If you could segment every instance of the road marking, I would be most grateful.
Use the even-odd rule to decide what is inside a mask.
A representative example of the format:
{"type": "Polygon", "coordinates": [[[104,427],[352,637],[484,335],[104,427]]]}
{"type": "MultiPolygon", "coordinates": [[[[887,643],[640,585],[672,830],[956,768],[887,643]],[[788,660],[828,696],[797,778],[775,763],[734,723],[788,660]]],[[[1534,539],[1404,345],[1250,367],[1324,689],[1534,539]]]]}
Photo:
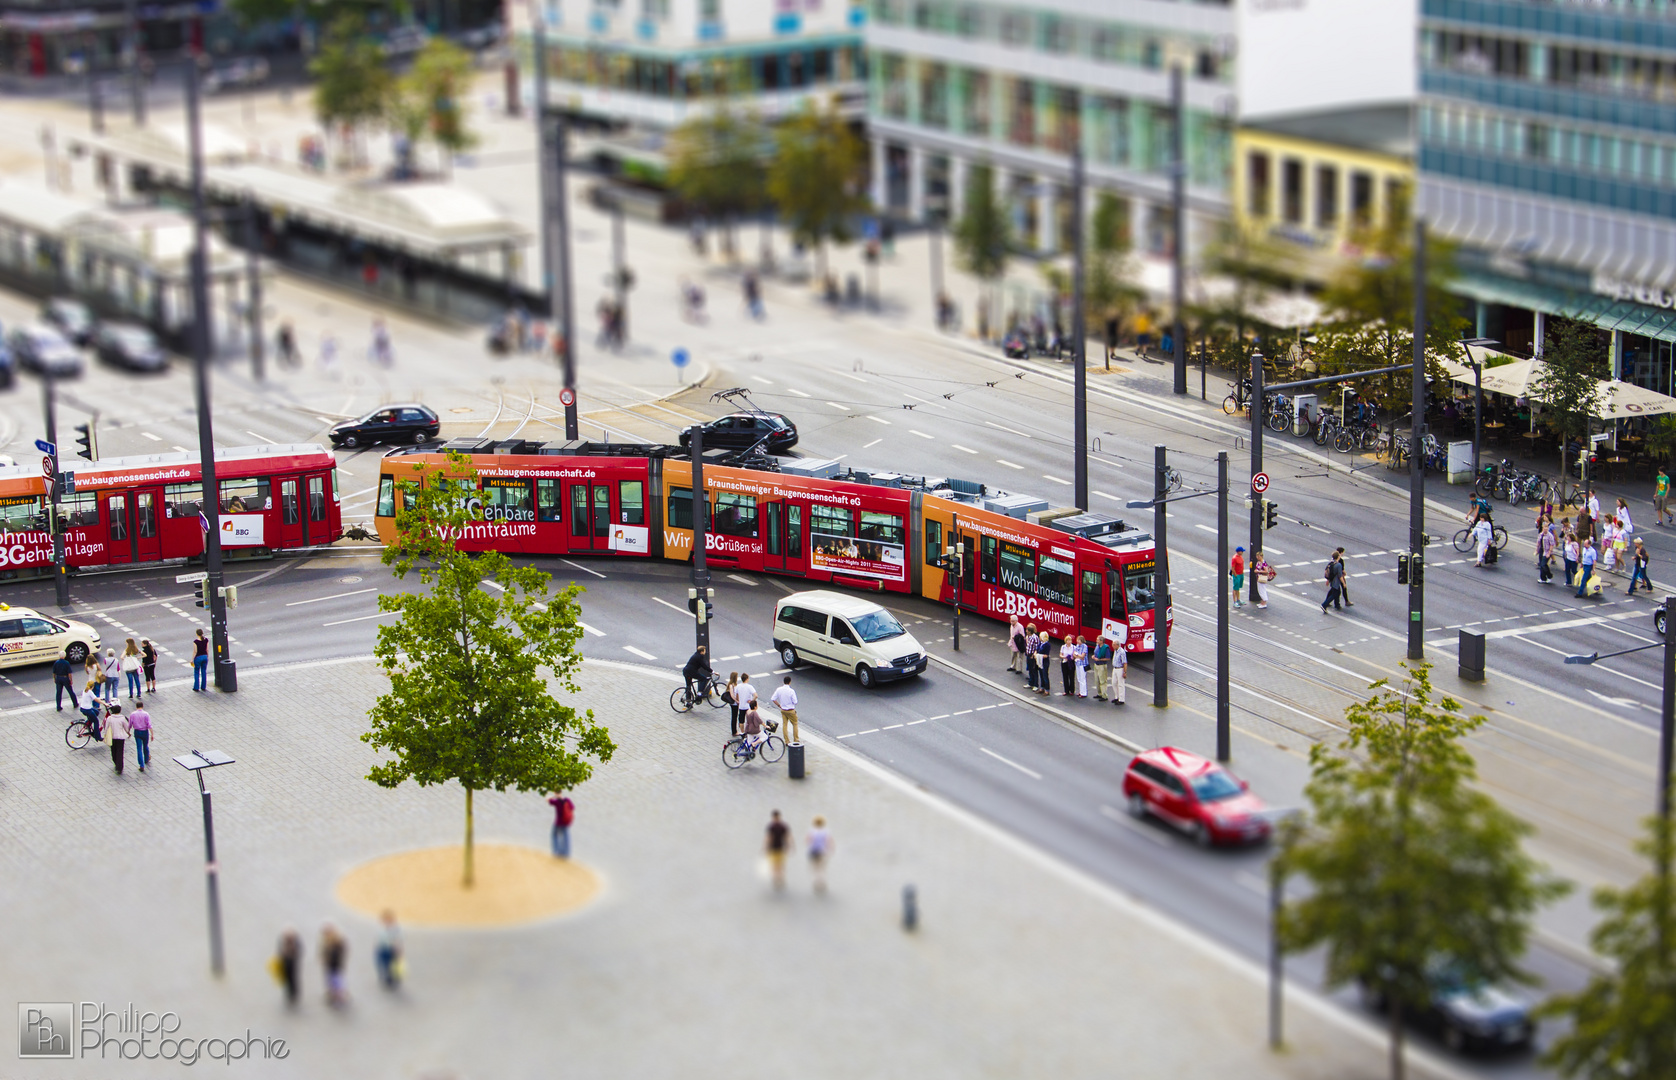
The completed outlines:
{"type": "Polygon", "coordinates": [[[567,559],[561,559],[560,561],[577,569],[601,579],[605,579],[607,575],[589,568],[567,559]]]}
{"type": "Polygon", "coordinates": [[[871,421],[882,424],[882,425],[891,426],[891,422],[875,415],[868,414],[864,417],[871,421]]]}
{"type": "Polygon", "coordinates": [[[828,400],[826,404],[840,411],[849,412],[849,407],[848,406],[828,400]]]}
{"type": "Polygon", "coordinates": [[[986,420],[986,425],[1017,435],[1027,439],[1033,438],[1028,434],[1009,427],[986,420]]]}
{"type": "Polygon", "coordinates": [[[945,408],[944,404],[933,400],[924,398],[906,391],[902,391],[903,395],[912,399],[925,404],[931,405],[940,409],[945,408]]]}
{"type": "Polygon", "coordinates": [[[276,441],[268,437],[247,429],[245,433],[257,438],[261,443],[272,445],[276,445],[276,441]]]}
{"type": "Polygon", "coordinates": [[[376,486],[366,488],[341,497],[346,500],[355,498],[376,491],[376,486]]]}
{"type": "Polygon", "coordinates": [[[959,444],[951,444],[954,449],[971,454],[977,454],[978,451],[959,444]]]}
{"type": "Polygon", "coordinates": [[[346,597],[364,594],[370,592],[375,592],[379,590],[375,587],[355,591],[292,602],[289,602],[283,606],[298,606],[346,597]]]}
{"type": "Polygon", "coordinates": [[[990,750],[984,747],[979,747],[981,752],[1027,775],[1036,780],[1042,780],[1042,774],[1039,773],[990,750]]]}
{"type": "Polygon", "coordinates": [[[912,721],[905,726],[913,726],[918,724],[922,724],[928,722],[926,719],[922,719],[918,720],[912,721]]]}
{"type": "Polygon", "coordinates": [[[740,659],[740,656],[736,655],[717,657],[715,662],[728,662],[740,659]]]}
{"type": "Polygon", "coordinates": [[[579,620],[578,623],[586,633],[600,637],[607,636],[605,632],[599,630],[586,623],[579,620]]]}
{"type": "Polygon", "coordinates": [[[1043,478],[1051,482],[1068,486],[1073,482],[1048,474],[1042,474],[1043,478]]]}
{"type": "Polygon", "coordinates": [[[977,711],[984,711],[998,707],[998,704],[985,705],[987,706],[978,707],[977,711]]]}
{"type": "Polygon", "coordinates": [[[160,436],[147,432],[143,431],[139,433],[144,437],[154,441],[162,441],[160,436]]]}
{"type": "Polygon", "coordinates": [[[1114,495],[1101,491],[1095,490],[1093,494],[1111,501],[1118,502],[1126,502],[1126,500],[1114,495]]]}
{"type": "Polygon", "coordinates": [[[693,613],[684,608],[677,606],[657,597],[653,597],[653,601],[678,612],[684,616],[692,616],[693,613]]]}
{"type": "Polygon", "coordinates": [[[934,440],[935,436],[914,429],[910,429],[910,433],[916,436],[932,440],[934,440]]]}
{"type": "Polygon", "coordinates": [[[175,444],[173,448],[180,452],[189,454],[194,452],[185,447],[175,444]]]}
{"type": "Polygon", "coordinates": [[[354,622],[380,618],[389,615],[400,614],[397,612],[380,612],[375,614],[353,618],[323,623],[322,626],[327,627],[346,624],[354,622]]]}
{"type": "Polygon", "coordinates": [[[730,579],[748,586],[755,587],[759,584],[756,580],[736,573],[730,573],[726,576],[730,579]]]}
{"type": "Polygon", "coordinates": [[[841,740],[850,738],[854,737],[856,733],[850,733],[837,736],[837,738],[841,740]]]}
{"type": "Polygon", "coordinates": [[[1284,552],[1280,550],[1265,546],[1261,549],[1265,555],[1285,556],[1284,552]]]}
{"type": "MultiPolygon", "coordinates": [[[[1485,639],[1519,636],[1526,636],[1558,630],[1569,629],[1639,618],[1648,618],[1649,613],[1645,611],[1630,611],[1616,614],[1594,616],[1492,631],[1484,634],[1485,639]]],[[[1457,643],[1457,639],[1439,639],[1426,642],[1432,645],[1452,645],[1457,643]]],[[[1488,620],[1483,623],[1466,625],[1483,625],[1500,620],[1488,620]]]]}
{"type": "Polygon", "coordinates": [[[976,711],[973,709],[966,709],[964,710],[957,711],[949,715],[954,716],[966,715],[976,711]]]}
{"type": "Polygon", "coordinates": [[[996,459],[997,463],[1003,466],[1022,470],[1023,466],[1018,464],[1013,463],[1004,459],[996,459]]]}
{"type": "Polygon", "coordinates": [[[900,723],[886,726],[879,730],[885,731],[897,729],[906,725],[900,723]]]}
{"type": "Polygon", "coordinates": [[[1131,831],[1160,846],[1168,848],[1173,846],[1170,840],[1124,812],[1108,805],[1103,804],[1100,808],[1101,814],[1111,820],[1123,825],[1131,831]]]}
{"type": "Polygon", "coordinates": [[[859,382],[864,383],[870,381],[862,377],[847,373],[834,371],[833,374],[859,382]]]}
{"type": "Polygon", "coordinates": [[[624,645],[623,649],[643,659],[650,661],[654,661],[658,658],[650,653],[631,645],[624,645]]]}
{"type": "Polygon", "coordinates": [[[870,442],[863,447],[864,450],[870,448],[883,440],[881,439],[876,439],[870,442]]]}
{"type": "Polygon", "coordinates": [[[855,733],[855,735],[862,735],[876,733],[881,729],[875,728],[873,729],[869,729],[855,733]]]}
{"type": "Polygon", "coordinates": [[[757,375],[757,376],[752,377],[766,385],[774,385],[773,381],[764,376],[757,375]]]}
{"type": "Polygon", "coordinates": [[[1196,523],[1195,527],[1198,529],[1209,532],[1214,534],[1218,532],[1217,528],[1201,523],[1196,523]]]}
{"type": "Polygon", "coordinates": [[[806,399],[811,397],[811,395],[796,389],[788,387],[787,392],[806,399]]]}
{"type": "Polygon", "coordinates": [[[929,720],[937,720],[944,719],[948,718],[948,714],[942,714],[927,718],[929,720]]]}
{"type": "Polygon", "coordinates": [[[750,652],[742,654],[742,658],[752,658],[764,655],[766,651],[758,650],[760,651],[750,652]]]}

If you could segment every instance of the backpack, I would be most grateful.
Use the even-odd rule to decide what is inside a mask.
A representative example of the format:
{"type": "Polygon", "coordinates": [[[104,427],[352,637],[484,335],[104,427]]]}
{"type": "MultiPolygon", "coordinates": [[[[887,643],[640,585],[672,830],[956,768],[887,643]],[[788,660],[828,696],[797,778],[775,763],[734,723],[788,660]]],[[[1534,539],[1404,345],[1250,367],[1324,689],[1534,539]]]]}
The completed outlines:
{"type": "Polygon", "coordinates": [[[563,827],[569,827],[574,819],[574,804],[569,798],[565,798],[560,801],[558,808],[558,813],[559,824],[563,827]]]}
{"type": "Polygon", "coordinates": [[[1333,564],[1330,560],[1324,567],[1324,580],[1330,583],[1332,580],[1332,570],[1333,564]]]}

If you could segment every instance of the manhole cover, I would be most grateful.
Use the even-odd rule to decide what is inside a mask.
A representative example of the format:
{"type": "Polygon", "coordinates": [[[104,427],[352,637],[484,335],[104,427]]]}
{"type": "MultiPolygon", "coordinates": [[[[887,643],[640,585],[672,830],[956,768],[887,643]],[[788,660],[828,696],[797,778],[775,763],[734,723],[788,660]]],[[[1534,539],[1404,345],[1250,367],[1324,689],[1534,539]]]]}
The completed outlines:
{"type": "Polygon", "coordinates": [[[362,581],[362,577],[357,575],[349,575],[339,579],[342,584],[354,584],[362,581]]]}

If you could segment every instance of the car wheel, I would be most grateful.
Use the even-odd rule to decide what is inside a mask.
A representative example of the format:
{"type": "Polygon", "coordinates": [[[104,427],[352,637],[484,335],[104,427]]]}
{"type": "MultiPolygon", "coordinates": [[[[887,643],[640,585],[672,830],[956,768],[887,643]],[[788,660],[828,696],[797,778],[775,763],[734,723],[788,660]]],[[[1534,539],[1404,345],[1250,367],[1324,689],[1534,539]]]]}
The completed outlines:
{"type": "Polygon", "coordinates": [[[422,430],[420,431],[416,431],[413,436],[413,442],[416,444],[425,444],[428,440],[428,435],[422,430]]]}
{"type": "Polygon", "coordinates": [[[1127,802],[1128,811],[1131,816],[1138,819],[1144,819],[1147,815],[1147,804],[1143,795],[1137,792],[1129,795],[1127,802]]]}
{"type": "Polygon", "coordinates": [[[875,677],[871,668],[864,664],[857,666],[856,672],[856,676],[861,686],[865,689],[870,689],[874,687],[875,683],[875,677]]]}
{"type": "Polygon", "coordinates": [[[1464,1032],[1454,1024],[1445,1022],[1441,1032],[1441,1039],[1445,1047],[1453,1053],[1461,1053],[1466,1047],[1466,1038],[1464,1032]]]}
{"type": "Polygon", "coordinates": [[[67,647],[65,656],[67,660],[73,664],[81,664],[85,662],[89,652],[88,646],[78,642],[67,647]]]}
{"type": "Polygon", "coordinates": [[[1197,847],[1208,849],[1211,845],[1212,837],[1209,829],[1201,822],[1195,822],[1188,828],[1188,835],[1197,847]]]}
{"type": "Polygon", "coordinates": [[[784,666],[789,669],[795,669],[798,663],[798,655],[795,647],[788,644],[783,647],[780,652],[780,657],[784,666]]]}
{"type": "Polygon", "coordinates": [[[347,449],[355,449],[360,445],[360,441],[358,437],[354,435],[347,435],[342,438],[341,445],[347,449]]]}
{"type": "Polygon", "coordinates": [[[1662,609],[1655,612],[1654,618],[1656,632],[1663,636],[1666,632],[1667,625],[1666,618],[1667,620],[1666,612],[1662,609]]]}

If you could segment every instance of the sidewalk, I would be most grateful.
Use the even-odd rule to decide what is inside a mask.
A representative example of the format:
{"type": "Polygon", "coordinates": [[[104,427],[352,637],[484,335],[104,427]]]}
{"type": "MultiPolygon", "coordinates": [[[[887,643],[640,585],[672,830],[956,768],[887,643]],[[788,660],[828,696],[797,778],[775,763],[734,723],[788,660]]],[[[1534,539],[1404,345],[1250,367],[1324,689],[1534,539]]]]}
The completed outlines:
{"type": "MultiPolygon", "coordinates": [[[[356,738],[383,677],[365,660],[243,672],[237,698],[192,696],[178,683],[157,694],[158,769],[116,778],[101,750],[67,751],[58,714],[41,707],[7,714],[14,733],[0,751],[0,819],[15,841],[0,857],[0,872],[19,884],[0,903],[13,934],[5,971],[20,1000],[94,1000],[179,1013],[183,1035],[285,1038],[288,1060],[229,1064],[229,1075],[404,1077],[964,1077],[1037,1075],[1109,1077],[1113,1061],[1147,1062],[1136,1074],[1338,1080],[1384,1075],[1379,1033],[1299,992],[1288,999],[1289,1054],[1266,1051],[1261,972],[1144,908],[833,746],[811,745],[808,780],[794,785],[779,767],[723,768],[714,727],[681,721],[667,711],[668,673],[600,661],[584,666],[582,702],[608,719],[620,751],[578,794],[575,856],[605,877],[604,898],[571,917],[501,931],[408,931],[409,984],[396,996],[375,987],[369,961],[375,926],[335,903],[332,886],[349,867],[383,853],[456,841],[462,824],[458,789],[381,789],[361,778],[373,757],[356,738]],[[206,972],[201,822],[193,781],[167,757],[191,747],[226,750],[239,761],[212,774],[227,931],[228,975],[218,984],[206,972]],[[792,859],[787,893],[776,896],[756,870],[763,827],[778,807],[800,836],[815,813],[827,815],[837,844],[828,896],[814,897],[803,861],[792,859]],[[327,1011],[313,947],[322,918],[337,921],[350,937],[350,1008],[327,1011]],[[296,925],[308,945],[302,1008],[287,1015],[264,968],[279,929],[296,925]],[[917,887],[922,926],[911,935],[898,927],[900,889],[917,887]]],[[[477,797],[478,839],[543,846],[549,811],[539,796],[488,793],[477,797]]],[[[86,1061],[77,1076],[175,1076],[179,1064],[86,1061]]],[[[8,1076],[58,1076],[62,1065],[19,1060],[8,1076]]]]}

